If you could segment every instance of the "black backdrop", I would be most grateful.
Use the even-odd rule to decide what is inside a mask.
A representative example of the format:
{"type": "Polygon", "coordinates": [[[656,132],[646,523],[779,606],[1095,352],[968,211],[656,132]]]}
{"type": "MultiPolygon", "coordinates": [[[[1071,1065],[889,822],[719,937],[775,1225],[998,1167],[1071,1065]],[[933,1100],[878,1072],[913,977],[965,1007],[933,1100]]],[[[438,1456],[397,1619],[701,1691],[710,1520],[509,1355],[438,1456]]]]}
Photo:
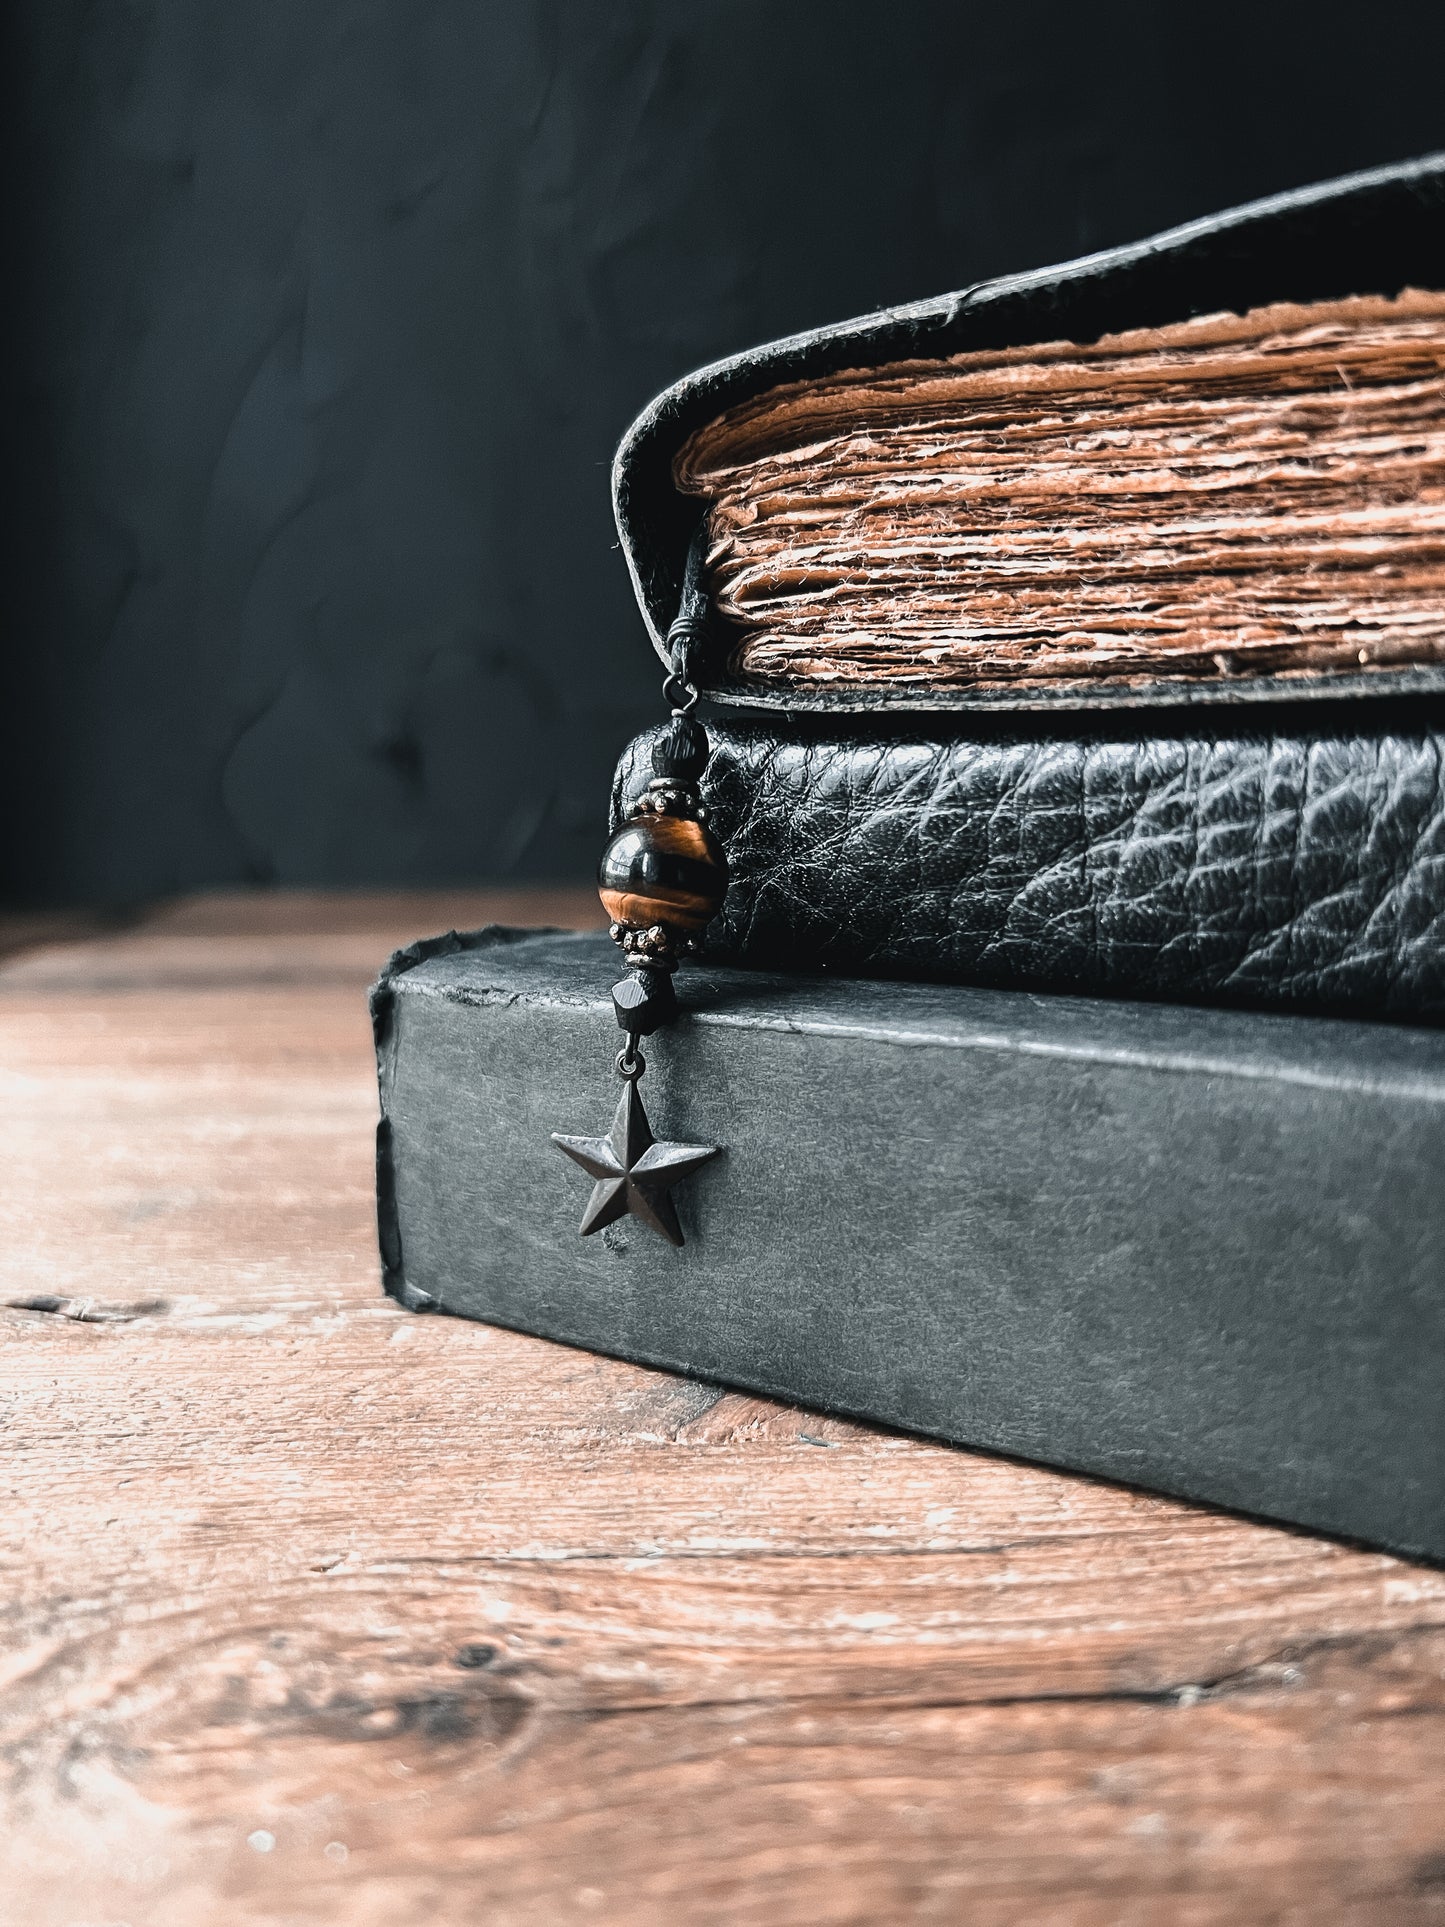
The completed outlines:
{"type": "Polygon", "coordinates": [[[621,429],[657,388],[696,363],[769,336],[1109,244],[1262,193],[1445,144],[1445,8],[982,5],[937,0],[63,0],[13,0],[7,15],[4,244],[10,264],[3,538],[5,888],[11,898],[127,900],[212,882],[366,883],[577,873],[593,862],[615,752],[657,709],[655,679],[610,527],[606,468],[621,429]]]}

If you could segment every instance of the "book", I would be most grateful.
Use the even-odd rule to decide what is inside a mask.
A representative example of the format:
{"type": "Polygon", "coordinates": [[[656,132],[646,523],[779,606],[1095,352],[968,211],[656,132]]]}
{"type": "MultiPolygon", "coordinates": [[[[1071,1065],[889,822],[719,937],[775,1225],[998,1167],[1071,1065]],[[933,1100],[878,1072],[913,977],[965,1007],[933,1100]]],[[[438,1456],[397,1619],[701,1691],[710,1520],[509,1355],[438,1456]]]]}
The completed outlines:
{"type": "MultiPolygon", "coordinates": [[[[1353,728],[1330,707],[1243,709],[1175,718],[1164,712],[1084,716],[1041,732],[1028,718],[975,718],[967,730],[885,727],[878,717],[713,718],[702,793],[710,824],[728,853],[729,879],[723,910],[707,930],[707,953],[721,961],[793,970],[878,974],[1100,996],[1128,996],[1439,1024],[1445,1021],[1445,703],[1427,696],[1375,709],[1372,728],[1353,728]]],[[[614,827],[652,777],[653,730],[623,753],[613,790],[614,827]]]]}
{"type": "Polygon", "coordinates": [[[1118,249],[846,321],[739,354],[689,375],[651,402],[623,439],[613,473],[618,527],[648,632],[663,658],[690,543],[703,514],[714,623],[695,676],[707,696],[779,711],[1039,709],[1385,696],[1445,687],[1441,470],[1445,350],[1445,156],[1437,155],[1272,197],[1118,249]]]}
{"type": "Polygon", "coordinates": [[[888,363],[778,385],[734,405],[688,437],[673,462],[677,487],[707,505],[706,577],[716,611],[734,637],[728,669],[749,682],[887,687],[1003,683],[1024,687],[1066,679],[1288,677],[1440,661],[1445,655],[1445,294],[1410,289],[1395,297],[1279,305],[1102,337],[888,363]]]}
{"type": "Polygon", "coordinates": [[[1445,1036],[1383,1025],[705,967],[692,974],[683,1018],[650,1042],[645,1098],[658,1137],[721,1148],[672,1191],[685,1243],[680,1250],[632,1217],[579,1237],[589,1182],[551,1135],[605,1133],[616,1099],[608,1072],[616,1041],[606,937],[491,930],[419,943],[395,958],[372,993],[382,1111],[378,1134],[379,1223],[386,1288],[405,1306],[472,1317],[824,1409],[1349,1536],[1407,1554],[1445,1558],[1445,1306],[1438,1255],[1445,1241],[1445,1036]]]}

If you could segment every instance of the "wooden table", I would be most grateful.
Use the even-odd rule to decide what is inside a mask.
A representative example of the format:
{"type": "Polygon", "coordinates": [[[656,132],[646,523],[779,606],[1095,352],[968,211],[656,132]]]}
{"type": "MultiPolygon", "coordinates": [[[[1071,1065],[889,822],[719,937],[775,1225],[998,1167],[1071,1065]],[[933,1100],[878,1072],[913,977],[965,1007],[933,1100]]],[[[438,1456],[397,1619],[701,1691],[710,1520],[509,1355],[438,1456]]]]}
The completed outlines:
{"type": "Polygon", "coordinates": [[[7,1927],[209,1927],[209,1923],[741,1924],[1359,1922],[1445,1921],[1445,1574],[1325,1540],[832,1420],[456,1320],[407,1316],[379,1297],[370,1188],[374,1088],[363,988],[394,942],[455,922],[592,918],[587,896],[556,899],[213,899],[171,908],[134,928],[22,951],[1,969],[5,1470],[0,1921],[7,1927]]]}

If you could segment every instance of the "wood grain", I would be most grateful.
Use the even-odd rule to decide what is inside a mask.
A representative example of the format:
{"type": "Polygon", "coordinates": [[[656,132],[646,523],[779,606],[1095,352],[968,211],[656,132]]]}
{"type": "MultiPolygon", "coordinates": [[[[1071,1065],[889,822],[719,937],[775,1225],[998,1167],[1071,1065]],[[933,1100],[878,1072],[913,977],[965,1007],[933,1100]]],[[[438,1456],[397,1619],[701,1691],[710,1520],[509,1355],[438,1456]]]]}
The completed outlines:
{"type": "MultiPolygon", "coordinates": [[[[375,1097],[362,990],[401,937],[496,913],[478,900],[238,902],[178,906],[133,930],[30,952],[0,970],[4,1494],[0,1667],[0,1922],[12,1927],[209,1927],[209,1923],[727,1923],[811,1927],[900,1921],[995,1923],[1427,1922],[1445,1919],[1445,1574],[1312,1537],[839,1422],[459,1321],[406,1317],[378,1296],[369,1165],[375,1097]]],[[[549,921],[596,915],[577,895],[535,907],[549,921]]]]}

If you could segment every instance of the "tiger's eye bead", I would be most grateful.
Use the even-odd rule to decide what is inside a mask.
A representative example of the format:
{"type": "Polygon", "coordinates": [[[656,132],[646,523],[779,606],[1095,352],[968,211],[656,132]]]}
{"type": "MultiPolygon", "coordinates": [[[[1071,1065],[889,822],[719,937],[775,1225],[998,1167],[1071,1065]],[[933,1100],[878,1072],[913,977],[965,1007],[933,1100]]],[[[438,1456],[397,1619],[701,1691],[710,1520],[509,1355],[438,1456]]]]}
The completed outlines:
{"type": "Polygon", "coordinates": [[[603,853],[598,872],[599,896],[611,920],[632,927],[658,925],[686,933],[700,933],[722,904],[728,876],[723,850],[711,832],[694,818],[649,813],[631,821],[613,837],[603,853]]]}

